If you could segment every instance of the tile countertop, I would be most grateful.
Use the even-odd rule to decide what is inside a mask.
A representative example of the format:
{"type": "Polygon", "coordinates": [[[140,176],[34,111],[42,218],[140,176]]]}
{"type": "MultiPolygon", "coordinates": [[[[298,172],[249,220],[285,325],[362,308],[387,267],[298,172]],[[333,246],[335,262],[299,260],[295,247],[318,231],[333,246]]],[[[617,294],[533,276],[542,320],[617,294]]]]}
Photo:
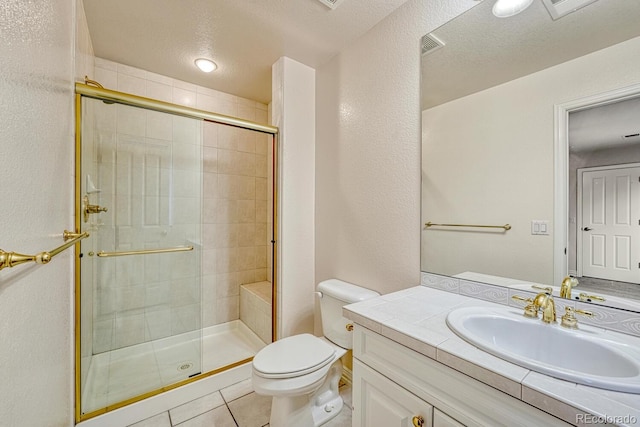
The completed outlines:
{"type": "MultiPolygon", "coordinates": [[[[506,361],[481,350],[458,337],[446,324],[446,316],[452,309],[471,306],[505,307],[506,306],[422,286],[417,286],[368,300],[345,306],[343,312],[346,317],[360,325],[521,400],[572,424],[592,424],[603,425],[605,420],[610,424],[625,426],[640,426],[640,395],[605,390],[577,384],[538,373],[506,361]],[[585,412],[597,417],[585,417],[585,412]]],[[[607,333],[628,337],[608,330],[607,333]]],[[[520,308],[511,307],[514,311],[521,312],[520,308]]],[[[583,328],[600,329],[589,326],[583,328]]]]}

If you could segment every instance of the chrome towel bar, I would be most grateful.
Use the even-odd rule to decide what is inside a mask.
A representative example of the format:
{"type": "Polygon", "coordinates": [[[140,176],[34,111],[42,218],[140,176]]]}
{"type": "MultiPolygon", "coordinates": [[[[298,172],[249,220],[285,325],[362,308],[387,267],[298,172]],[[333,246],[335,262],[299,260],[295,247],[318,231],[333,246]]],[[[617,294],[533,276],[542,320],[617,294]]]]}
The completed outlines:
{"type": "Polygon", "coordinates": [[[192,251],[194,246],[187,246],[185,247],[180,247],[157,249],[131,251],[107,252],[101,251],[96,254],[99,257],[113,257],[120,256],[139,255],[154,254],[163,253],[192,251]]]}
{"type": "Polygon", "coordinates": [[[63,237],[66,243],[50,251],[46,251],[33,255],[26,255],[14,252],[7,252],[0,249],[0,270],[6,267],[9,268],[28,262],[34,262],[38,264],[48,264],[52,258],[72,246],[80,240],[89,237],[89,233],[74,233],[64,230],[63,237]]]}

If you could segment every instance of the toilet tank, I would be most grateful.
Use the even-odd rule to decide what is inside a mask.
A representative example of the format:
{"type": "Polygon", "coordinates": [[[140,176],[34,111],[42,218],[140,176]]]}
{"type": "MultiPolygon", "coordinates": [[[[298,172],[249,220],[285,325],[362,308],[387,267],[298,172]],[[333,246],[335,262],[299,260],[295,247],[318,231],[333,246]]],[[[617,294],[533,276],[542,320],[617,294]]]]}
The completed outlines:
{"type": "Polygon", "coordinates": [[[323,333],[326,338],[335,344],[343,348],[348,349],[352,349],[352,332],[347,329],[347,324],[352,322],[342,316],[342,307],[346,305],[380,296],[380,293],[336,279],[330,279],[319,283],[318,290],[321,294],[320,301],[320,308],[323,333]]]}

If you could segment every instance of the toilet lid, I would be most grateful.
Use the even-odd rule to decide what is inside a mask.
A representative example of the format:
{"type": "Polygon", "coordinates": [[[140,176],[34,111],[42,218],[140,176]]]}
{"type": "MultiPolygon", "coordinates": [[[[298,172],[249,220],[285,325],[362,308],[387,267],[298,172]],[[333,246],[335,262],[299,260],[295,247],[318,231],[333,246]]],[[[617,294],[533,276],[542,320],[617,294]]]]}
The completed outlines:
{"type": "Polygon", "coordinates": [[[323,340],[310,334],[301,334],[282,339],[270,344],[256,354],[253,360],[253,366],[255,370],[267,377],[294,377],[315,371],[328,363],[332,360],[335,353],[335,348],[323,340]]]}

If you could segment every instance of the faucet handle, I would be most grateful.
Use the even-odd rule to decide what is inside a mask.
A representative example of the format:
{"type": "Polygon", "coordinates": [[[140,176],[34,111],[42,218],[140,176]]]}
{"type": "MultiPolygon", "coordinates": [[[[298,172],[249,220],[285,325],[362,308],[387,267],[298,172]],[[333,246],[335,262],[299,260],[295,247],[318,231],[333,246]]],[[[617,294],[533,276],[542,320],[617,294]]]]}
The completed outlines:
{"type": "Polygon", "coordinates": [[[589,295],[585,293],[580,293],[578,299],[583,302],[600,301],[605,301],[605,298],[599,296],[593,295],[589,295]]]}
{"type": "Polygon", "coordinates": [[[523,312],[524,317],[533,318],[538,318],[538,308],[534,304],[533,298],[526,298],[518,295],[514,295],[510,298],[517,301],[522,301],[528,304],[524,307],[524,314],[523,312]]]}
{"type": "Polygon", "coordinates": [[[550,295],[552,295],[553,290],[551,287],[545,286],[536,285],[532,285],[532,288],[539,290],[543,290],[544,291],[550,295]]]}
{"type": "Polygon", "coordinates": [[[575,313],[589,317],[593,317],[595,313],[588,311],[579,309],[575,309],[569,306],[565,306],[565,315],[561,319],[561,326],[568,328],[574,329],[578,329],[578,322],[576,317],[574,313],[575,313]]]}

